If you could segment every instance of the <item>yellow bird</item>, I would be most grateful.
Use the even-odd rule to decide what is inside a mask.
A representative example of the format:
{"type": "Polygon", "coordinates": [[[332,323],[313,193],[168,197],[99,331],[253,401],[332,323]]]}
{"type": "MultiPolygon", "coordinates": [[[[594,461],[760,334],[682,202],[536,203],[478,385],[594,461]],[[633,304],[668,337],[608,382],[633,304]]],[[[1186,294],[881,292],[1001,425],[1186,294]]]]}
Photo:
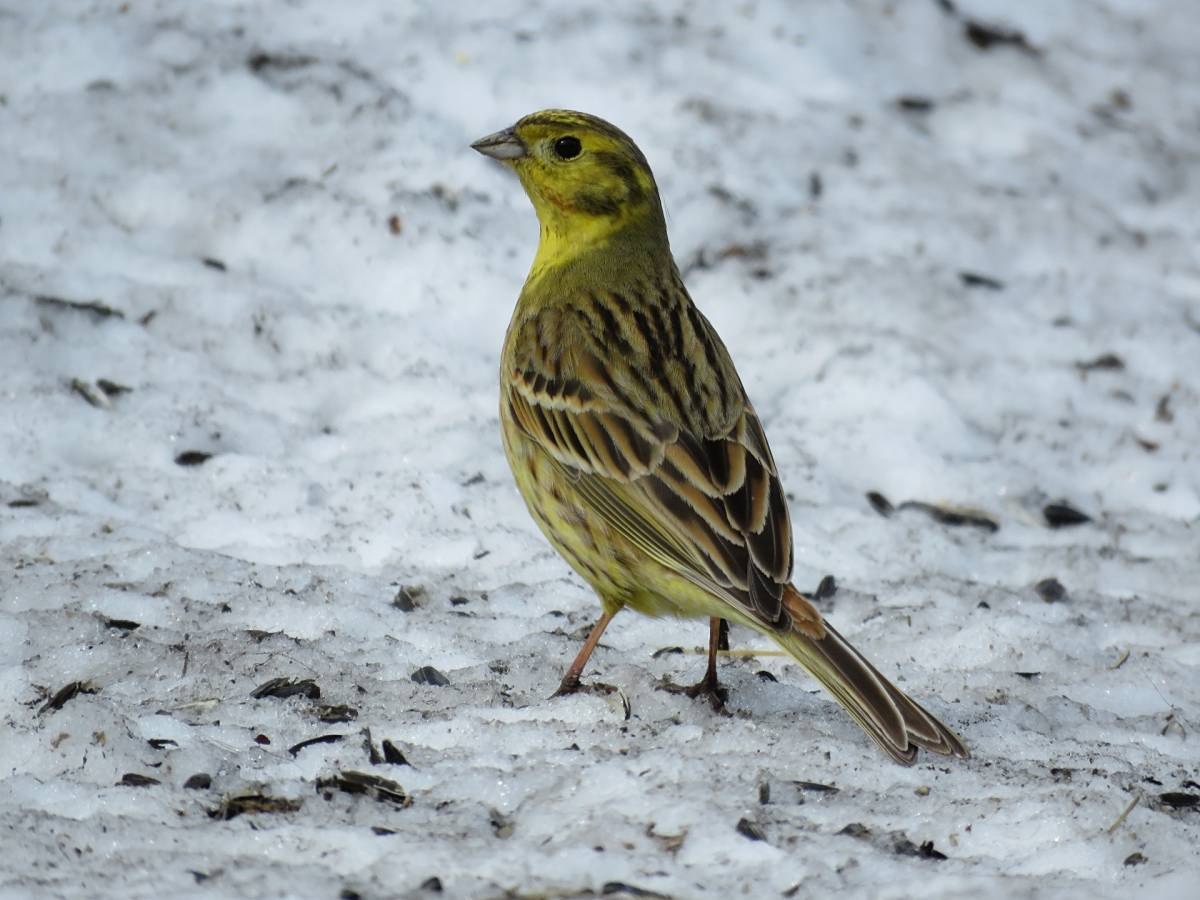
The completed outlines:
{"type": "Polygon", "coordinates": [[[500,412],[504,449],[521,493],[546,538],[599,595],[603,612],[561,683],[560,695],[578,690],[583,669],[607,624],[624,606],[647,615],[710,619],[710,648],[706,676],[688,693],[719,696],[715,659],[722,618],[767,635],[813,674],[882,749],[902,764],[912,764],[919,748],[964,758],[969,755],[960,737],[892,684],[836,631],[791,583],[792,539],[786,499],[766,437],[725,346],[689,297],[672,256],[657,186],[644,155],[621,130],[594,116],[568,110],[544,110],[471,145],[516,171],[540,222],[540,243],[507,332],[502,352],[500,412]]]}

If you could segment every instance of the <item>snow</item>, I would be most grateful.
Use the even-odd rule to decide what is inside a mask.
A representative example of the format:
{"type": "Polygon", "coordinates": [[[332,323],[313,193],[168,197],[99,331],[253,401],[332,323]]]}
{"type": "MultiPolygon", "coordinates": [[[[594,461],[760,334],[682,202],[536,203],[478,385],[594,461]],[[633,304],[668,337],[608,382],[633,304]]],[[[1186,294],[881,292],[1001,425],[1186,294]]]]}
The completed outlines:
{"type": "MultiPolygon", "coordinates": [[[[10,3],[0,10],[0,757],[0,897],[306,897],[583,895],[937,897],[1193,896],[1200,873],[1200,777],[1193,712],[1200,701],[1200,263],[1200,16],[1183,0],[911,3],[582,4],[194,3],[10,3]],[[495,411],[498,346],[537,239],[533,215],[514,178],[468,149],[469,142],[545,105],[587,109],[629,131],[654,165],[690,290],[725,338],[764,420],[792,502],[798,585],[835,574],[840,589],[823,607],[844,634],[965,737],[974,759],[892,765],[794,664],[771,654],[723,661],[732,717],[654,686],[698,677],[705,624],[617,617],[588,672],[619,691],[547,700],[599,606],[538,535],[508,478],[495,411]],[[911,508],[883,518],[865,499],[868,492],[984,514],[1000,527],[949,526],[911,508]],[[338,790],[324,780],[350,770],[398,782],[412,804],[338,790]],[[253,689],[275,678],[312,679],[321,695],[251,698],[253,689]],[[971,44],[966,18],[1024,34],[1028,43],[971,44]],[[1063,502],[1092,521],[1051,530],[1042,509],[1063,502]],[[293,803],[222,819],[246,793],[293,803]],[[410,765],[371,761],[375,752],[389,739],[410,765]],[[1066,596],[1047,603],[1034,587],[1056,577],[1066,596]],[[445,674],[444,687],[411,680],[423,665],[445,674]]],[[[735,630],[735,647],[766,649],[765,641],[735,630]]]]}

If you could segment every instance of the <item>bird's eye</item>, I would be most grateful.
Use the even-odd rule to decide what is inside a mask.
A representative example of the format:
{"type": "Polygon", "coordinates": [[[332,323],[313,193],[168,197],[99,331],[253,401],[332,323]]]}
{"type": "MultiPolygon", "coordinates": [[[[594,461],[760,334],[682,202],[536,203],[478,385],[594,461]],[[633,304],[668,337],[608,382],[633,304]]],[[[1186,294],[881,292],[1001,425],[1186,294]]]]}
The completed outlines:
{"type": "Polygon", "coordinates": [[[575,158],[580,154],[582,147],[580,140],[573,136],[565,136],[556,140],[553,145],[555,154],[561,159],[568,160],[575,158]]]}

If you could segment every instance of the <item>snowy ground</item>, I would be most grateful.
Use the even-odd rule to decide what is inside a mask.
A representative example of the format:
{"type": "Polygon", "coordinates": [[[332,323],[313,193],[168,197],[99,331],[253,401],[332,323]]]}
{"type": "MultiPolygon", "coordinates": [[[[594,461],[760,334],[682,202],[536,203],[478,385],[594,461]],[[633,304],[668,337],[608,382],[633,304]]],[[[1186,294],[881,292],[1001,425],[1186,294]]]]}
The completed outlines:
{"type": "Polygon", "coordinates": [[[0,2],[0,840],[0,896],[295,896],[592,896],[1186,896],[1200,874],[1200,416],[1200,17],[1190,1],[811,3],[580,5],[365,2],[20,2],[0,2]],[[725,337],[766,425],[792,501],[800,585],[834,574],[841,588],[824,606],[837,626],[965,737],[976,757],[897,768],[793,665],[773,655],[725,662],[733,718],[654,686],[699,675],[701,656],[654,651],[702,644],[705,625],[618,617],[589,670],[625,695],[546,700],[599,607],[536,532],[511,484],[499,445],[495,407],[498,346],[537,238],[532,212],[514,180],[466,144],[549,104],[598,112],[633,134],[655,166],[690,289],[725,337]],[[880,516],[866,494],[981,513],[999,526],[944,524],[915,508],[880,516]],[[321,696],[250,696],[281,677],[312,680],[321,696]],[[1043,513],[1063,503],[1091,520],[1051,529],[1043,513]],[[354,794],[356,771],[397,783],[354,794]],[[413,680],[428,665],[449,684],[413,680]]]}

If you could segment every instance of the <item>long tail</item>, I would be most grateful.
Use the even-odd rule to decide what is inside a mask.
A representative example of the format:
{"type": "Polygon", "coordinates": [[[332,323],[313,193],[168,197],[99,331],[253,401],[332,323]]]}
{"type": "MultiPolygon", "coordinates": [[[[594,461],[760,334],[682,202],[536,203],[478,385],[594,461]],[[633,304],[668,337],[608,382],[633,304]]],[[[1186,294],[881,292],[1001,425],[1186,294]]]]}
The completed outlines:
{"type": "MultiPolygon", "coordinates": [[[[962,741],[955,733],[890,682],[828,623],[823,622],[824,637],[816,638],[796,629],[771,635],[781,647],[794,656],[833,696],[880,747],[900,764],[913,764],[919,747],[944,755],[968,758],[969,753],[962,741]]],[[[795,591],[785,594],[785,606],[800,606],[794,599],[809,603],[795,591]]]]}

